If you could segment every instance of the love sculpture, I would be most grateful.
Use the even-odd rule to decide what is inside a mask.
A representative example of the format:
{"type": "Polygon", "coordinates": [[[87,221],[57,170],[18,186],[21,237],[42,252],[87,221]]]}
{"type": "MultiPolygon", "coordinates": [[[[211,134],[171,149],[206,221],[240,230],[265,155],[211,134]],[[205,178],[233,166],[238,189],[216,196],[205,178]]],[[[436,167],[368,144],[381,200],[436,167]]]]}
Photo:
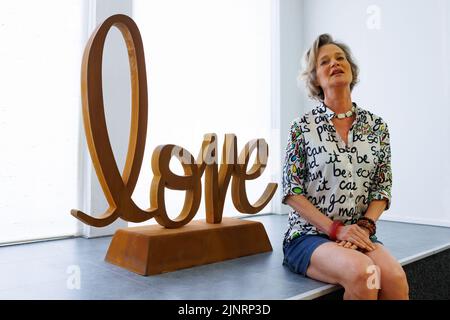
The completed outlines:
{"type": "Polygon", "coordinates": [[[143,275],[155,274],[273,250],[263,225],[259,222],[222,217],[226,194],[231,178],[232,200],[237,210],[242,213],[254,214],[264,208],[273,196],[278,185],[270,182],[254,205],[250,204],[246,194],[245,182],[260,177],[267,163],[268,146],[264,139],[250,140],[237,157],[237,140],[234,134],[225,134],[220,167],[218,167],[217,136],[213,134],[205,134],[197,160],[185,149],[174,145],[160,145],[153,151],[151,163],[153,174],[150,191],[150,209],[140,209],[131,198],[137,182],[143,160],[147,130],[148,106],[146,71],[143,45],[138,27],[132,19],[125,15],[114,15],[105,20],[94,32],[88,42],[83,55],[81,84],[83,119],[87,143],[94,167],[109,207],[100,217],[94,217],[75,209],[70,213],[84,223],[96,227],[106,227],[118,218],[135,223],[155,218],[159,225],[117,229],[105,259],[109,262],[143,275]],[[131,80],[131,127],[126,161],[122,174],[117,167],[108,134],[104,110],[102,86],[102,60],[105,38],[113,25],[120,30],[127,46],[131,80]],[[170,219],[166,211],[164,199],[165,188],[186,191],[183,209],[176,219],[170,219]],[[198,220],[188,224],[194,217],[200,205],[203,173],[205,176],[205,186],[204,190],[206,213],[206,221],[198,220]],[[173,155],[180,160],[185,175],[179,176],[170,171],[169,163],[173,155]],[[254,165],[247,171],[250,156],[257,149],[254,165]]]}

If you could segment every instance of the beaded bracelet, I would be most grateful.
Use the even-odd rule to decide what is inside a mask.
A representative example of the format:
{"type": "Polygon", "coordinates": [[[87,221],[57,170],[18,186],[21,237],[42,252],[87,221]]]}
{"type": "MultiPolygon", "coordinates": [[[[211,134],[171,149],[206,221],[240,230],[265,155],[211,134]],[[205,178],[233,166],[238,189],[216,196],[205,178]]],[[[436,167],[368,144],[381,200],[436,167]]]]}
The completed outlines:
{"type": "Polygon", "coordinates": [[[362,218],[358,220],[358,222],[360,225],[367,226],[367,227],[375,232],[376,230],[376,225],[374,221],[370,219],[366,218],[362,218]]]}
{"type": "Polygon", "coordinates": [[[373,224],[375,224],[375,221],[372,219],[368,217],[362,216],[357,220],[365,220],[373,224]]]}
{"type": "Polygon", "coordinates": [[[369,218],[365,217],[362,217],[357,221],[357,225],[361,227],[363,227],[369,230],[369,232],[370,236],[371,236],[375,235],[376,231],[376,225],[375,221],[369,218]]]}
{"type": "Polygon", "coordinates": [[[357,225],[366,229],[369,231],[369,236],[373,236],[376,232],[376,231],[373,227],[373,226],[363,221],[359,221],[358,220],[357,225]]]}

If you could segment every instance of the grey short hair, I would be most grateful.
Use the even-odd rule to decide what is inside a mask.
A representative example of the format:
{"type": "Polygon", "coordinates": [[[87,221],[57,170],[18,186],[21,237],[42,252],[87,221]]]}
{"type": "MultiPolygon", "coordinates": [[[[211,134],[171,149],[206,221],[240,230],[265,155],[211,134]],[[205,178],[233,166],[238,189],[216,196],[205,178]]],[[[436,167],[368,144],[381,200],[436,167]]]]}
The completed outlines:
{"type": "Polygon", "coordinates": [[[350,86],[350,90],[353,90],[353,88],[359,80],[358,76],[359,74],[359,69],[353,57],[349,48],[346,44],[340,42],[334,41],[330,34],[321,34],[313,43],[310,49],[307,50],[303,58],[303,65],[299,75],[298,79],[305,81],[307,92],[309,97],[316,100],[323,101],[324,99],[324,93],[321,87],[315,84],[317,79],[316,69],[316,65],[319,49],[323,46],[329,44],[333,44],[341,48],[350,64],[353,78],[350,86]]]}

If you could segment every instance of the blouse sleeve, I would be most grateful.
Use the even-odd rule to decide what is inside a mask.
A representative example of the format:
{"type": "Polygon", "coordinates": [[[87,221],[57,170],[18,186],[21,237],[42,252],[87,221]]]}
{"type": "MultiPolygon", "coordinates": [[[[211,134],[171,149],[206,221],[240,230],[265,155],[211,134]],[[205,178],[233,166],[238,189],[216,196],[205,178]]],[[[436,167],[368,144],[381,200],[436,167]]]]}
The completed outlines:
{"type": "Polygon", "coordinates": [[[283,169],[283,179],[282,177],[283,192],[282,203],[286,205],[286,198],[291,195],[302,195],[306,194],[305,184],[306,168],[306,156],[305,151],[304,136],[301,130],[300,124],[294,120],[291,125],[287,144],[284,164],[283,169]]]}
{"type": "Polygon", "coordinates": [[[380,151],[378,157],[378,161],[373,183],[372,184],[369,195],[369,202],[373,200],[380,200],[387,199],[387,205],[385,210],[388,210],[391,204],[392,173],[391,166],[391,160],[390,137],[387,124],[383,123],[380,129],[380,151]]]}

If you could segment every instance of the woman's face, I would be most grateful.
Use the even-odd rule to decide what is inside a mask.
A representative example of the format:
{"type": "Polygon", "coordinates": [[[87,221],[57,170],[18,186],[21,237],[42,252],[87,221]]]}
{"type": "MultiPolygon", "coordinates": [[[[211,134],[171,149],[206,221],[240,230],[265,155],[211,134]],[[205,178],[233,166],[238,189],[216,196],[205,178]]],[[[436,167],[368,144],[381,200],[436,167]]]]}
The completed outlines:
{"type": "Polygon", "coordinates": [[[353,78],[350,64],[347,59],[343,50],[334,44],[328,44],[319,48],[318,57],[316,63],[316,67],[317,83],[325,93],[329,90],[338,87],[349,86],[353,78]]]}

